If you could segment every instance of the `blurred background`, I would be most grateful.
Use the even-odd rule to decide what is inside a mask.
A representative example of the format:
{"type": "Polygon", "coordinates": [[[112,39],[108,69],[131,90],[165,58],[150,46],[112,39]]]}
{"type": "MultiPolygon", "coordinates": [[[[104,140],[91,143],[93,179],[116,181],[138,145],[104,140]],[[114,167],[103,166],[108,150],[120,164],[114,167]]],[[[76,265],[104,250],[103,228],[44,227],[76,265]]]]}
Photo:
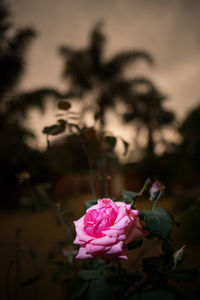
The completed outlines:
{"type": "MultiPolygon", "coordinates": [[[[4,300],[4,295],[19,295],[15,299],[32,299],[30,293],[37,300],[51,294],[51,299],[57,299],[61,289],[58,284],[52,281],[52,273],[55,274],[55,266],[49,263],[49,252],[51,248],[59,252],[69,240],[60,224],[59,217],[66,218],[69,223],[83,215],[85,201],[104,196],[114,197],[120,199],[122,189],[134,191],[139,191],[148,177],[153,181],[159,180],[166,186],[166,198],[160,204],[175,213],[180,221],[179,233],[175,233],[178,240],[187,245],[187,262],[199,266],[198,254],[200,239],[200,133],[200,98],[199,89],[200,67],[200,2],[196,0],[173,0],[168,1],[152,0],[117,0],[101,1],[93,0],[75,1],[61,0],[56,2],[52,0],[0,0],[0,142],[0,181],[1,195],[0,206],[1,238],[0,251],[1,263],[4,276],[1,286],[0,298],[4,300]],[[23,287],[19,290],[19,277],[23,287]],[[16,260],[19,264],[13,265],[16,260]]],[[[138,208],[147,208],[150,204],[148,198],[138,204],[138,208]]]]}

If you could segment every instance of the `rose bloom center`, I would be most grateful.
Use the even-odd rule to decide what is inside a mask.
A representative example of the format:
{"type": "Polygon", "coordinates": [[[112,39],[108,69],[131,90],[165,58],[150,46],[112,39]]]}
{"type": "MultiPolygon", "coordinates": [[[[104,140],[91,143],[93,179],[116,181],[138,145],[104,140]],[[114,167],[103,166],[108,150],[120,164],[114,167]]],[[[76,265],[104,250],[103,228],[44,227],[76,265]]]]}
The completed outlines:
{"type": "Polygon", "coordinates": [[[113,225],[115,221],[117,216],[117,212],[114,208],[110,206],[105,206],[107,207],[103,207],[96,209],[92,209],[87,212],[84,218],[84,229],[86,233],[93,237],[100,237],[104,236],[103,232],[102,231],[106,230],[111,226],[113,225]]]}

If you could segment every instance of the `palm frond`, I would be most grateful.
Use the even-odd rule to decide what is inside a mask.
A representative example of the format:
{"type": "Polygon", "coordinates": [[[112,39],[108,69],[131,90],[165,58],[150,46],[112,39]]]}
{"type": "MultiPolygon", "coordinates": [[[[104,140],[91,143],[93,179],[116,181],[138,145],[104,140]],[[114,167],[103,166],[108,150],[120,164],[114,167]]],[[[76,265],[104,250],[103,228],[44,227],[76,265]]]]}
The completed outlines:
{"type": "Polygon", "coordinates": [[[127,66],[132,64],[139,60],[143,60],[150,64],[151,66],[154,62],[152,56],[150,55],[146,52],[141,50],[142,51],[125,51],[115,55],[114,57],[105,64],[104,70],[105,76],[107,76],[110,78],[117,77],[121,75],[121,74],[127,66]]]}
{"type": "Polygon", "coordinates": [[[9,9],[5,2],[6,1],[1,0],[0,3],[0,41],[1,39],[0,51],[1,51],[4,45],[4,43],[6,39],[6,35],[7,31],[10,27],[11,25],[9,21],[9,9]]]}
{"type": "Polygon", "coordinates": [[[92,31],[90,37],[89,47],[88,51],[91,58],[93,67],[95,72],[97,73],[100,68],[103,61],[103,55],[105,40],[105,36],[102,31],[103,22],[98,22],[92,31]]]}
{"type": "Polygon", "coordinates": [[[35,35],[35,32],[31,29],[22,29],[24,30],[19,30],[9,42],[6,48],[4,54],[0,58],[0,98],[2,99],[5,94],[15,88],[22,76],[24,71],[25,65],[25,57],[24,57],[27,47],[32,39],[35,35]]]}
{"type": "Polygon", "coordinates": [[[22,115],[26,115],[25,114],[30,107],[35,107],[40,108],[43,113],[43,110],[44,112],[46,100],[47,101],[52,98],[56,100],[76,97],[77,95],[74,94],[70,92],[66,93],[62,93],[52,88],[45,88],[41,89],[35,90],[29,92],[21,93],[16,94],[9,99],[7,106],[7,111],[10,115],[14,115],[17,113],[21,113],[22,115]]]}

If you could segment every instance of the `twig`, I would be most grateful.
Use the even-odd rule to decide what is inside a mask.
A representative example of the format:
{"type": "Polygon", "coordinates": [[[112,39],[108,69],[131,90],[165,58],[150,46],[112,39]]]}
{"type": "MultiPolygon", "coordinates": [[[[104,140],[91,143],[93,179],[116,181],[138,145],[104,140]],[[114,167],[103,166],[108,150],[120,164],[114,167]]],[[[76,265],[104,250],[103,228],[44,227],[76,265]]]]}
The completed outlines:
{"type": "Polygon", "coordinates": [[[151,181],[150,178],[146,178],[148,179],[146,180],[144,185],[138,194],[139,198],[140,197],[143,195],[151,181]]]}

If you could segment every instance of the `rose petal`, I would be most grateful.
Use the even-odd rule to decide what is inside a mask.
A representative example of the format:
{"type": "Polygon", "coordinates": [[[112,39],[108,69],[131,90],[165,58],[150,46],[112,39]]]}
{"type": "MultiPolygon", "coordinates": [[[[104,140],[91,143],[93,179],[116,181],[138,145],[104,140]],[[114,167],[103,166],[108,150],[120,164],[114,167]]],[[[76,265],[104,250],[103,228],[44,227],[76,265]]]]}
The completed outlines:
{"type": "Polygon", "coordinates": [[[93,205],[86,210],[86,212],[87,212],[93,209],[98,209],[100,207],[98,206],[100,205],[97,204],[93,205]]]}
{"type": "Polygon", "coordinates": [[[111,247],[109,251],[106,252],[106,254],[113,254],[111,255],[123,254],[124,242],[120,241],[119,243],[115,244],[111,247]]]}
{"type": "Polygon", "coordinates": [[[118,241],[121,241],[126,240],[126,235],[124,231],[125,230],[120,230],[110,229],[102,232],[107,236],[111,238],[115,238],[117,242],[118,241]]]}
{"type": "Polygon", "coordinates": [[[76,230],[77,236],[80,241],[87,242],[92,240],[94,238],[90,236],[84,231],[83,227],[84,229],[84,222],[83,224],[84,216],[79,219],[80,220],[74,221],[74,222],[76,230]]]}
{"type": "Polygon", "coordinates": [[[97,245],[101,245],[108,246],[116,243],[117,241],[118,240],[114,237],[110,238],[112,237],[105,236],[103,237],[94,239],[91,241],[89,242],[92,244],[97,245]]]}
{"type": "Polygon", "coordinates": [[[124,216],[119,222],[114,224],[114,225],[109,228],[112,229],[118,230],[123,229],[125,230],[129,224],[131,220],[130,219],[128,216],[124,216]]]}
{"type": "Polygon", "coordinates": [[[139,217],[136,218],[133,228],[131,225],[128,232],[128,233],[126,242],[129,243],[133,241],[135,241],[146,236],[148,233],[148,231],[144,230],[141,225],[139,219],[139,217]]]}
{"type": "Polygon", "coordinates": [[[127,204],[123,202],[119,201],[115,202],[116,206],[119,207],[127,207],[127,204]]]}
{"type": "Polygon", "coordinates": [[[119,206],[118,212],[117,219],[116,217],[115,223],[119,222],[123,217],[127,215],[127,211],[126,207],[122,206],[120,208],[119,206]]]}
{"type": "Polygon", "coordinates": [[[126,255],[121,255],[117,257],[120,259],[123,260],[128,260],[128,256],[126,255]]]}
{"type": "Polygon", "coordinates": [[[77,256],[76,255],[76,259],[86,259],[93,258],[93,256],[86,251],[85,247],[80,247],[79,250],[79,252],[77,256]]]}
{"type": "Polygon", "coordinates": [[[87,252],[91,254],[92,254],[105,251],[105,246],[103,245],[96,245],[88,243],[85,245],[85,247],[87,252]]]}
{"type": "Polygon", "coordinates": [[[86,243],[82,241],[78,238],[78,237],[77,235],[75,239],[73,242],[73,244],[75,244],[82,245],[86,243]]]}
{"type": "Polygon", "coordinates": [[[118,208],[115,203],[115,202],[110,199],[106,198],[102,198],[104,199],[99,199],[98,202],[98,208],[109,206],[110,206],[115,209],[116,212],[118,212],[118,208]]]}
{"type": "Polygon", "coordinates": [[[137,216],[139,215],[139,210],[131,210],[132,213],[137,216]]]}

